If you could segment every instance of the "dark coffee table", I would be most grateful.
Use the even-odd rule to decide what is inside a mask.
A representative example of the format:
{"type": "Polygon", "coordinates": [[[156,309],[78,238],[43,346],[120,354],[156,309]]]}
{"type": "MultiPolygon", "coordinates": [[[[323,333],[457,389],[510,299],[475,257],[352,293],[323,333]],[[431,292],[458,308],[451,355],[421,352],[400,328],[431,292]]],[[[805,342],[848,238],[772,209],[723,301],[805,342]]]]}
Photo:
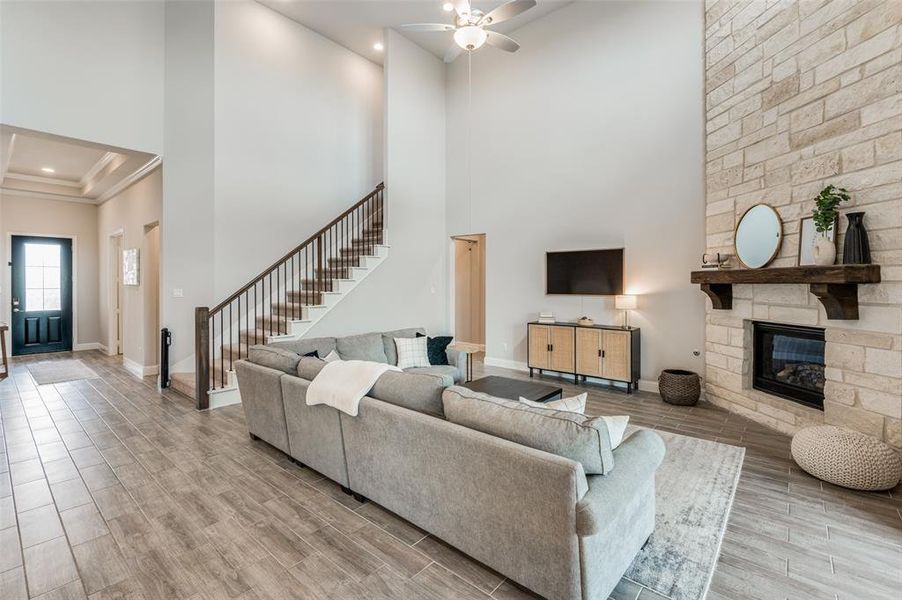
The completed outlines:
{"type": "Polygon", "coordinates": [[[460,385],[474,391],[483,393],[502,398],[518,401],[520,397],[537,402],[545,402],[562,398],[562,388],[547,384],[521,380],[498,376],[489,376],[474,380],[460,385]]]}

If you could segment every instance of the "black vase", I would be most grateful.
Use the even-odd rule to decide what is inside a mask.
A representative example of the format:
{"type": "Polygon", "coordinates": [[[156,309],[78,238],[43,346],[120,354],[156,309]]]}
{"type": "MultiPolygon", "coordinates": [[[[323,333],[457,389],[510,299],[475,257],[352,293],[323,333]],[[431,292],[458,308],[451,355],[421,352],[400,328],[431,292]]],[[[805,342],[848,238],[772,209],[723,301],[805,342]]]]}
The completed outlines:
{"type": "Polygon", "coordinates": [[[871,264],[870,248],[868,235],[863,223],[863,217],[866,212],[851,212],[845,214],[849,222],[844,239],[843,258],[843,264],[871,264]]]}

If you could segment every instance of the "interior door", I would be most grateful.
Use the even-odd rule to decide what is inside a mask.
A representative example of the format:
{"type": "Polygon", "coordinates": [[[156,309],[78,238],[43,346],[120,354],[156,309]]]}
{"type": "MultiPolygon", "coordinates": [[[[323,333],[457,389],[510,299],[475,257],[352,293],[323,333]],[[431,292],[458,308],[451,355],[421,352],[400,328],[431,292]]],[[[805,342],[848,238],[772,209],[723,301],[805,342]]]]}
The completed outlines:
{"type": "Polygon", "coordinates": [[[631,380],[630,343],[630,333],[626,331],[607,330],[603,331],[603,343],[602,378],[627,382],[631,380]]]}
{"type": "Polygon", "coordinates": [[[602,331],[597,329],[579,328],[576,331],[576,361],[577,373],[581,375],[600,377],[602,373],[601,365],[602,361],[601,355],[602,341],[601,337],[602,331]]]}
{"type": "Polygon", "coordinates": [[[551,328],[551,342],[552,348],[550,369],[563,372],[574,372],[574,327],[565,327],[555,326],[551,328]]]}
{"type": "Polygon", "coordinates": [[[551,342],[549,334],[550,327],[542,325],[528,325],[528,363],[529,367],[541,369],[549,368],[549,346],[551,342]]]}
{"type": "Polygon", "coordinates": [[[12,355],[19,355],[72,350],[72,239],[29,236],[13,236],[11,251],[11,316],[12,355]]]}

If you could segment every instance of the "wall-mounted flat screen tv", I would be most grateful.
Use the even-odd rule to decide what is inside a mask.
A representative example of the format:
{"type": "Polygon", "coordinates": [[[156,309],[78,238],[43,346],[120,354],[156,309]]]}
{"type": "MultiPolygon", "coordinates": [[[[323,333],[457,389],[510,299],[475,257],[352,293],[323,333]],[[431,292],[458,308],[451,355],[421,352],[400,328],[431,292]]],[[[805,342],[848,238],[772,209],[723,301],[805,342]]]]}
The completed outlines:
{"type": "Polygon", "coordinates": [[[623,248],[614,249],[556,252],[546,252],[546,294],[597,295],[623,295],[623,248]]]}

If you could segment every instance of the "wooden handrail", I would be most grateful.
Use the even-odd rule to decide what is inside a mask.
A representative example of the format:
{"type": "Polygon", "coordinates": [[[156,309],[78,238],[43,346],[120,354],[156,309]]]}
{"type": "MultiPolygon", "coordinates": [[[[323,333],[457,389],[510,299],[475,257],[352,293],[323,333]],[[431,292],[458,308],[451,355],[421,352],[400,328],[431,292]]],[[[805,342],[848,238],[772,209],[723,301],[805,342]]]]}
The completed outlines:
{"type": "Polygon", "coordinates": [[[309,237],[303,242],[288,252],[244,286],[220,303],[209,310],[209,314],[213,314],[218,312],[235,300],[242,294],[257,284],[286,261],[312,243],[324,233],[377,194],[384,189],[384,182],[380,182],[373,191],[346,210],[328,224],[309,237]]]}

